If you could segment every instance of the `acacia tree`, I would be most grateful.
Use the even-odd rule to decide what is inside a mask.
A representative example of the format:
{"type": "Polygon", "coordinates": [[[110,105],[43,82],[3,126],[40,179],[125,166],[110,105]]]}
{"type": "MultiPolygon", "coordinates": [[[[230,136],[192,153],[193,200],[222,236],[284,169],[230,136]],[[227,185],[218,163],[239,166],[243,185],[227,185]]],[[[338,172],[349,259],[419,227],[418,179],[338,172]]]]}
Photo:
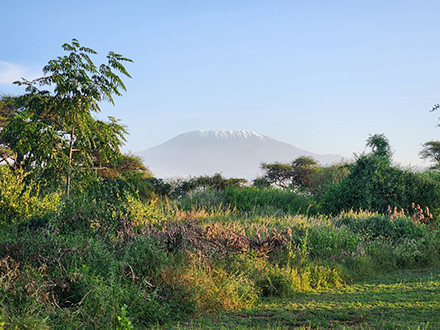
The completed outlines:
{"type": "MultiPolygon", "coordinates": [[[[432,160],[435,164],[431,166],[430,169],[435,170],[440,170],[440,141],[436,140],[432,140],[427,142],[423,144],[423,148],[421,152],[419,154],[422,159],[432,160]]],[[[440,108],[440,104],[435,104],[431,110],[431,112],[438,110],[440,108]]],[[[437,124],[437,126],[440,126],[440,124],[437,124]]]]}
{"type": "Polygon", "coordinates": [[[291,168],[290,164],[280,163],[281,162],[267,163],[263,162],[261,165],[261,169],[265,172],[264,177],[268,183],[283,188],[288,188],[291,183],[291,168]]]}
{"type": "Polygon", "coordinates": [[[272,163],[262,163],[261,168],[265,171],[264,178],[270,183],[282,188],[286,188],[309,187],[311,183],[313,173],[317,165],[316,161],[310,157],[302,156],[287,164],[278,162],[272,163]]]}
{"type": "Polygon", "coordinates": [[[317,162],[313,158],[305,156],[301,156],[296,159],[291,163],[292,169],[292,182],[294,186],[299,187],[310,187],[312,180],[312,175],[316,168],[317,162]]]}
{"type": "Polygon", "coordinates": [[[435,162],[435,164],[429,168],[432,168],[430,169],[440,170],[440,141],[429,141],[425,143],[424,142],[422,151],[420,153],[421,158],[423,159],[427,159],[435,162]]]}
{"type": "Polygon", "coordinates": [[[69,54],[50,61],[43,69],[44,76],[31,81],[23,79],[14,83],[26,86],[26,93],[22,98],[25,105],[25,110],[14,118],[2,132],[3,137],[9,140],[11,149],[20,154],[22,159],[17,159],[18,162],[36,163],[44,167],[54,166],[63,170],[66,180],[66,195],[69,196],[72,171],[73,167],[92,168],[92,156],[90,151],[99,144],[105,152],[99,155],[101,161],[105,153],[107,158],[114,152],[119,151],[118,147],[122,144],[124,129],[114,118],[110,118],[109,124],[94,120],[92,114],[100,111],[99,102],[107,101],[114,105],[113,95],[120,96],[122,91],[127,89],[117,73],[130,77],[122,62],[132,62],[132,60],[110,51],[107,56],[107,63],[96,66],[90,58],[89,54],[97,54],[94,50],[81,46],[77,40],[73,39],[71,44],[65,44],[61,47],[69,54]],[[53,92],[39,89],[39,87],[53,87],[53,92]],[[16,132],[20,132],[27,139],[17,139],[16,132]],[[76,153],[81,156],[75,157],[76,153]]]}

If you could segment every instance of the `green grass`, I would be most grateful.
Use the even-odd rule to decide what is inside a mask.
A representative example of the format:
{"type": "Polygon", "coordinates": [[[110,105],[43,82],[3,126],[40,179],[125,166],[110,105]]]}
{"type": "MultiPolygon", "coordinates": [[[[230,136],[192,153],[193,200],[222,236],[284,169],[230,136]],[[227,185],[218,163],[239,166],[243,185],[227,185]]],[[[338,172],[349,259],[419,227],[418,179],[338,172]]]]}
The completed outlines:
{"type": "MultiPolygon", "coordinates": [[[[84,198],[78,198],[44,217],[25,219],[20,224],[11,224],[0,238],[0,330],[21,329],[185,329],[440,329],[439,313],[440,229],[417,223],[406,217],[391,219],[385,215],[362,212],[351,212],[333,217],[253,211],[242,212],[217,205],[184,210],[174,201],[158,201],[145,204],[137,200],[127,200],[128,213],[124,215],[84,202],[84,198]]],[[[209,195],[210,200],[215,201],[215,195],[209,195]]],[[[118,204],[114,210],[124,209],[118,204]]]]}
{"type": "Polygon", "coordinates": [[[290,299],[270,298],[264,299],[254,307],[238,312],[228,312],[202,317],[183,324],[164,326],[155,329],[328,329],[427,329],[440,329],[440,268],[432,269],[404,271],[381,275],[372,280],[362,282],[324,291],[308,293],[299,293],[290,299]]]}

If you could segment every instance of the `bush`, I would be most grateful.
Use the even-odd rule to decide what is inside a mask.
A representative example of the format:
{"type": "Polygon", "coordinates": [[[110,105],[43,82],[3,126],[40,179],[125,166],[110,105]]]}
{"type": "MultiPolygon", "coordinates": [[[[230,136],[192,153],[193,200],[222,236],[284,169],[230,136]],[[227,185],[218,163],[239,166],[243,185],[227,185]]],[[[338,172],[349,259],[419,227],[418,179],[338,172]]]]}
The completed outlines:
{"type": "Polygon", "coordinates": [[[186,195],[178,200],[178,204],[181,209],[189,211],[195,209],[219,210],[228,208],[228,205],[224,191],[220,191],[215,189],[205,189],[201,190],[196,190],[186,195]]]}
{"type": "Polygon", "coordinates": [[[228,178],[230,179],[223,178],[221,174],[217,173],[212,176],[204,176],[194,177],[186,180],[178,179],[171,183],[172,189],[171,193],[169,195],[170,197],[177,198],[183,197],[195,191],[202,191],[211,190],[224,191],[228,187],[239,187],[247,183],[247,179],[235,178],[228,178]]]}
{"type": "Polygon", "coordinates": [[[242,258],[238,268],[247,275],[254,283],[260,293],[263,297],[291,297],[298,292],[313,291],[331,287],[336,287],[342,285],[342,280],[339,271],[332,267],[315,264],[307,258],[303,259],[303,251],[298,251],[290,255],[291,261],[284,264],[279,263],[275,260],[270,261],[269,259],[261,256],[247,256],[242,258]],[[297,253],[301,254],[298,257],[297,253]]]}
{"type": "Polygon", "coordinates": [[[293,214],[305,214],[312,215],[317,214],[317,206],[312,197],[286,190],[282,190],[273,188],[265,189],[260,189],[253,187],[243,187],[239,188],[233,187],[228,187],[225,191],[226,202],[233,208],[241,211],[252,212],[262,212],[263,214],[274,213],[278,211],[293,214]]]}
{"type": "Polygon", "coordinates": [[[331,166],[321,167],[317,167],[313,173],[311,182],[310,191],[317,201],[321,200],[330,186],[338,184],[349,174],[349,170],[347,165],[342,164],[336,164],[331,166]]]}
{"type": "Polygon", "coordinates": [[[356,234],[344,227],[336,227],[329,224],[323,224],[319,225],[315,225],[309,230],[307,238],[307,244],[310,257],[314,259],[333,261],[351,255],[357,251],[361,241],[360,235],[356,234]]]}
{"type": "Polygon", "coordinates": [[[438,229],[430,229],[427,225],[412,221],[412,219],[405,217],[394,218],[391,222],[390,217],[376,214],[371,215],[350,213],[346,214],[335,220],[335,225],[347,229],[355,235],[361,240],[357,251],[340,259],[353,278],[360,278],[378,272],[401,269],[427,267],[438,264],[440,255],[438,248],[438,244],[440,237],[440,233],[438,229]]]}
{"type": "Polygon", "coordinates": [[[69,198],[64,200],[62,207],[60,208],[51,222],[52,228],[60,230],[65,233],[78,230],[98,232],[104,235],[116,235],[117,232],[128,218],[129,213],[128,208],[129,199],[135,194],[125,180],[118,177],[113,179],[94,178],[82,191],[72,194],[69,198]]]}
{"type": "Polygon", "coordinates": [[[42,196],[37,184],[33,182],[30,183],[26,182],[26,174],[20,170],[11,171],[7,166],[0,166],[0,226],[23,223],[30,219],[43,216],[45,213],[56,210],[60,204],[60,195],[55,193],[42,196]]]}
{"type": "Polygon", "coordinates": [[[423,208],[428,207],[432,210],[438,209],[440,202],[440,190],[439,181],[433,179],[429,176],[393,167],[386,161],[373,155],[363,156],[358,157],[355,163],[350,166],[350,174],[339,183],[331,185],[325,193],[320,204],[323,213],[336,215],[343,211],[356,210],[366,210],[386,214],[389,207],[400,209],[407,211],[411,210],[413,203],[420,205],[423,208]]]}
{"type": "Polygon", "coordinates": [[[387,271],[399,269],[411,269],[424,268],[438,263],[439,252],[435,250],[430,246],[433,242],[429,239],[424,238],[419,240],[406,238],[401,239],[398,243],[386,238],[382,237],[368,244],[367,252],[374,260],[375,269],[379,271],[387,271]]]}
{"type": "Polygon", "coordinates": [[[171,286],[164,284],[161,279],[161,275],[173,262],[156,242],[146,237],[139,237],[131,241],[118,243],[96,239],[79,233],[64,235],[53,235],[47,232],[39,231],[23,235],[19,240],[14,235],[0,240],[0,312],[7,328],[21,327],[21,324],[42,325],[35,328],[45,329],[43,325],[55,329],[114,329],[121,325],[121,318],[129,321],[135,328],[143,328],[166,321],[180,319],[192,312],[194,307],[171,286]],[[23,312],[28,311],[29,315],[23,312]]]}
{"type": "Polygon", "coordinates": [[[172,188],[171,184],[167,183],[160,179],[153,177],[145,178],[140,181],[136,186],[138,193],[142,200],[146,201],[152,199],[159,197],[170,196],[172,188]]]}
{"type": "Polygon", "coordinates": [[[189,255],[185,259],[177,268],[173,267],[162,273],[164,282],[171,286],[181,290],[188,303],[195,303],[198,312],[208,313],[226,310],[234,310],[241,309],[252,306],[258,300],[258,293],[254,284],[247,274],[242,272],[230,272],[221,261],[215,261],[201,260],[195,255],[189,255]]]}
{"type": "Polygon", "coordinates": [[[335,222],[337,226],[346,226],[350,231],[366,240],[373,240],[382,237],[388,238],[395,242],[397,242],[403,238],[415,239],[419,239],[426,235],[428,231],[428,226],[413,221],[407,217],[403,217],[395,218],[392,222],[389,217],[384,215],[357,216],[353,214],[346,214],[338,218],[335,222]]]}

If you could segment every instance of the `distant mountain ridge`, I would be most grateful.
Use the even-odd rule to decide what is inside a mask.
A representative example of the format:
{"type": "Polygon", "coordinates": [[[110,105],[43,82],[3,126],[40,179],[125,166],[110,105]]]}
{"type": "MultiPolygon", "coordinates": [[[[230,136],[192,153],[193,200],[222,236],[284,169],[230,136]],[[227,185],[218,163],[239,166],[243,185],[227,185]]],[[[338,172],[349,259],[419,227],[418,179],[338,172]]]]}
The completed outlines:
{"type": "Polygon", "coordinates": [[[261,174],[260,169],[261,162],[289,162],[300,156],[310,156],[321,164],[325,165],[339,162],[344,158],[339,155],[319,155],[249,130],[234,130],[226,129],[202,130],[192,131],[181,134],[159,145],[137,153],[143,160],[156,177],[166,178],[171,177],[181,177],[207,175],[212,175],[219,172],[225,177],[239,177],[251,180],[261,174]]]}

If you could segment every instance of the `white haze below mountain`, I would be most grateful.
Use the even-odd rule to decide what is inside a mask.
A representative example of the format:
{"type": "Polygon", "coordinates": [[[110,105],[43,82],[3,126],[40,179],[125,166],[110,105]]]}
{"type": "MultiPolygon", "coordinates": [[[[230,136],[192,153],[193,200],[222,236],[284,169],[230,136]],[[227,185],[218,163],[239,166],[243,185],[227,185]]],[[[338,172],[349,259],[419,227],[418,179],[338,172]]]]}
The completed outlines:
{"type": "Polygon", "coordinates": [[[339,155],[319,155],[257,133],[247,130],[235,130],[220,129],[216,130],[198,130],[181,134],[164,143],[137,153],[152,172],[155,177],[164,178],[209,175],[220,173],[225,177],[245,178],[251,180],[262,174],[260,167],[261,162],[290,162],[301,156],[310,156],[322,165],[328,165],[342,161],[343,157],[339,155]]]}

